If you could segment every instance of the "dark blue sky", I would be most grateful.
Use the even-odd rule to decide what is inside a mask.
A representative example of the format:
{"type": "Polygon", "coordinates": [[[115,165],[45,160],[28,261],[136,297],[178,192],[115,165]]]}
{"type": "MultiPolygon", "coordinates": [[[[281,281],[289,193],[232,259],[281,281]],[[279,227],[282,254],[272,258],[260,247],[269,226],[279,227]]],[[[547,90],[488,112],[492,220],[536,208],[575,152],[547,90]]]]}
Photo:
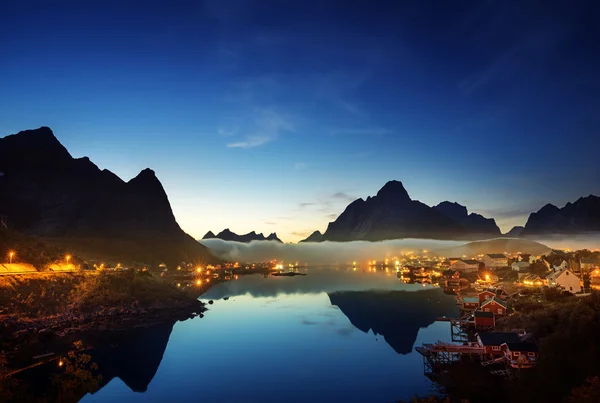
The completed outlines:
{"type": "Polygon", "coordinates": [[[524,223],[528,214],[549,202],[559,205],[600,190],[600,172],[597,167],[600,148],[600,6],[595,1],[512,1],[309,1],[115,1],[4,1],[0,13],[0,136],[44,125],[49,126],[76,158],[84,155],[127,180],[147,166],[153,168],[165,186],[181,226],[195,236],[229,227],[236,232],[277,230],[284,240],[297,240],[315,229],[323,229],[352,199],[374,194],[388,179],[402,180],[412,197],[432,205],[444,200],[458,201],[475,211],[496,218],[503,230],[524,223]]]}

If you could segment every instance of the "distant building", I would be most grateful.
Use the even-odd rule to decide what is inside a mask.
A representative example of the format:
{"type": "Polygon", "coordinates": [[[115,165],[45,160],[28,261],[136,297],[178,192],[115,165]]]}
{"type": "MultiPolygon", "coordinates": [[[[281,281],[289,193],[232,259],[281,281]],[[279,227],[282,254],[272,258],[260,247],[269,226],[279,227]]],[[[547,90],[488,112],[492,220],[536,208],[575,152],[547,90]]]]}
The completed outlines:
{"type": "Polygon", "coordinates": [[[529,270],[530,265],[528,261],[521,261],[517,262],[513,262],[511,266],[512,270],[515,271],[520,272],[524,272],[529,270]]]}
{"type": "Polygon", "coordinates": [[[488,290],[484,290],[486,291],[483,291],[478,294],[478,298],[480,306],[486,301],[496,296],[496,293],[492,291],[488,290]]]}
{"type": "Polygon", "coordinates": [[[477,343],[485,349],[485,353],[489,355],[500,356],[504,354],[501,348],[502,344],[511,343],[520,343],[521,339],[518,334],[514,333],[486,332],[481,332],[477,334],[477,343]]]}
{"type": "Polygon", "coordinates": [[[492,298],[487,300],[481,304],[481,310],[484,312],[491,312],[495,314],[493,315],[499,316],[506,315],[507,311],[507,303],[496,296],[492,298]]]}
{"type": "Polygon", "coordinates": [[[480,262],[476,260],[467,260],[461,259],[451,263],[451,269],[466,272],[474,272],[478,271],[480,262]]]}
{"type": "Polygon", "coordinates": [[[582,291],[581,281],[580,278],[568,269],[562,269],[549,274],[546,278],[548,287],[554,287],[561,288],[574,294],[582,291]]]}
{"type": "Polygon", "coordinates": [[[530,342],[524,342],[521,341],[517,342],[506,342],[501,345],[501,349],[509,364],[513,368],[517,368],[521,369],[534,367],[537,360],[537,348],[535,344],[530,342]]]}
{"type": "Polygon", "coordinates": [[[580,263],[580,269],[583,271],[592,271],[600,268],[600,259],[586,258],[581,258],[580,263]]]}
{"type": "Polygon", "coordinates": [[[490,268],[500,268],[507,267],[508,265],[508,258],[503,254],[488,254],[484,256],[484,260],[483,260],[486,266],[490,268]]]}
{"type": "Polygon", "coordinates": [[[476,310],[473,315],[474,317],[474,322],[475,328],[480,329],[491,329],[495,327],[495,315],[491,312],[484,312],[480,310],[476,310]]]}
{"type": "Polygon", "coordinates": [[[475,310],[479,308],[479,301],[477,297],[466,297],[462,299],[462,306],[464,310],[475,310]]]}
{"type": "Polygon", "coordinates": [[[522,273],[519,273],[519,281],[523,284],[527,286],[535,286],[539,287],[544,285],[544,281],[537,275],[528,273],[524,273],[523,272],[523,276],[521,276],[522,273]]]}

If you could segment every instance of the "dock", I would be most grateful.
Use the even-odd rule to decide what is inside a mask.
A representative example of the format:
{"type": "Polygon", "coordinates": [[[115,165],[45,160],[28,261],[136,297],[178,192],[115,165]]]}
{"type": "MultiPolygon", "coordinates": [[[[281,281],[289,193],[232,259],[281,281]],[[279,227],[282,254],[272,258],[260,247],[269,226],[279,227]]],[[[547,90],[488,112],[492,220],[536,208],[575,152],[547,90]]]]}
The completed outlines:
{"type": "Polygon", "coordinates": [[[423,343],[425,344],[414,349],[423,356],[424,361],[425,373],[432,374],[439,371],[443,365],[451,364],[466,359],[473,361],[480,361],[486,350],[476,343],[458,344],[448,343],[439,341],[434,344],[423,343]]]}

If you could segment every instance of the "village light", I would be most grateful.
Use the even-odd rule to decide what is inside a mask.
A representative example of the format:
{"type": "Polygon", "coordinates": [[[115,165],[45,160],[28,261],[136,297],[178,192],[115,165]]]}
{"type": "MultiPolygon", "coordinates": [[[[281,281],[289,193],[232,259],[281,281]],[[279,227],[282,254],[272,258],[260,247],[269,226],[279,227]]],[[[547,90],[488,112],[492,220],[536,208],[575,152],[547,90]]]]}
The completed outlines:
{"type": "Polygon", "coordinates": [[[202,280],[197,280],[196,284],[199,285],[203,284],[202,283],[202,280]]]}
{"type": "Polygon", "coordinates": [[[9,264],[12,264],[12,260],[15,254],[15,252],[14,251],[10,251],[9,254],[9,264]]]}
{"type": "Polygon", "coordinates": [[[198,266],[197,271],[199,274],[202,270],[202,268],[200,267],[199,268],[198,266]]]}
{"type": "Polygon", "coordinates": [[[60,361],[59,359],[58,366],[61,367],[62,367],[64,363],[63,364],[62,358],[60,361]]]}
{"type": "Polygon", "coordinates": [[[66,264],[69,265],[69,262],[71,258],[71,255],[66,254],[68,255],[65,256],[66,262],[66,264]]]}

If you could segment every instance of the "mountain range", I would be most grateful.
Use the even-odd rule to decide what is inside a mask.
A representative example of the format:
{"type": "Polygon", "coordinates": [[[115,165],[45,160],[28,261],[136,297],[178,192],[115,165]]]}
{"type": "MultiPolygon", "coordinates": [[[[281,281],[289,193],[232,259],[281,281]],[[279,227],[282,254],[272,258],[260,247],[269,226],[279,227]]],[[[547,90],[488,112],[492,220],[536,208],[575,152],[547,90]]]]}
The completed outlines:
{"type": "Polygon", "coordinates": [[[330,222],[325,232],[315,231],[307,238],[299,242],[346,241],[362,240],[377,241],[390,239],[415,238],[470,240],[503,237],[526,237],[532,235],[551,234],[555,233],[570,234],[600,231],[600,198],[592,195],[580,199],[561,208],[549,204],[530,216],[524,227],[515,227],[504,236],[493,218],[487,218],[475,213],[469,213],[466,207],[455,202],[444,201],[435,206],[431,207],[417,200],[412,200],[401,182],[393,180],[385,184],[378,192],[376,196],[358,199],[349,204],[341,215],[335,221],[330,222]]]}
{"type": "Polygon", "coordinates": [[[600,231],[600,197],[589,195],[590,196],[580,198],[573,203],[569,202],[562,209],[552,204],[547,204],[538,211],[531,214],[521,234],[523,236],[558,233],[561,234],[571,234],[600,231]]]}
{"type": "Polygon", "coordinates": [[[261,233],[257,233],[253,231],[247,234],[239,235],[233,232],[227,228],[220,232],[216,235],[211,231],[207,232],[202,239],[221,239],[227,241],[233,241],[237,242],[248,243],[252,241],[273,241],[283,243],[278,237],[276,233],[271,233],[266,237],[261,233]]]}
{"type": "Polygon", "coordinates": [[[165,262],[173,264],[183,261],[217,261],[210,251],[184,232],[176,222],[165,190],[153,171],[146,168],[127,183],[108,170],[101,170],[86,157],[74,159],[47,126],[33,130],[28,130],[0,138],[0,215],[6,216],[9,228],[30,235],[55,240],[68,240],[68,245],[87,255],[96,255],[99,250],[116,258],[125,257],[150,264],[165,262]]]}
{"type": "Polygon", "coordinates": [[[304,241],[347,241],[360,240],[375,241],[402,238],[462,239],[499,236],[501,232],[493,219],[489,219],[477,214],[468,214],[467,208],[457,203],[443,202],[433,208],[417,200],[412,200],[401,182],[393,180],[385,184],[374,197],[369,197],[365,200],[358,199],[351,203],[339,217],[333,222],[329,223],[327,230],[320,237],[317,231],[304,241]]]}

